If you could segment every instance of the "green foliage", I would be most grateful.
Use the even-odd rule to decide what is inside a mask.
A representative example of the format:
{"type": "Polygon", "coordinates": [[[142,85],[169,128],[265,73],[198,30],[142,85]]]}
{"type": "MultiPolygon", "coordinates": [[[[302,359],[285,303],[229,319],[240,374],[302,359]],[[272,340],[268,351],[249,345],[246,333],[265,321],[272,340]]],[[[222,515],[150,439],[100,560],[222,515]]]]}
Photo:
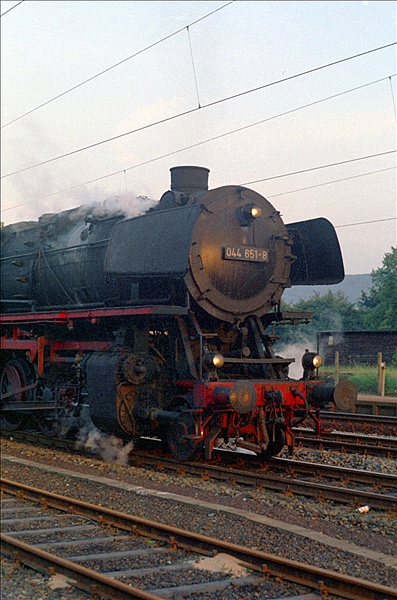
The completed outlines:
{"type": "MultiPolygon", "coordinates": [[[[358,305],[351,303],[345,295],[339,291],[335,293],[331,291],[322,295],[316,292],[307,300],[302,300],[293,305],[282,304],[282,311],[306,311],[313,312],[313,317],[310,323],[293,326],[278,326],[275,333],[281,337],[276,349],[281,351],[288,345],[297,343],[316,348],[317,340],[316,335],[317,331],[336,331],[393,330],[397,328],[397,248],[392,247],[391,252],[384,255],[382,266],[371,273],[373,285],[369,293],[362,292],[358,305]]],[[[397,351],[392,363],[397,367],[397,351]]]]}
{"type": "Polygon", "coordinates": [[[357,308],[343,293],[339,291],[335,293],[329,291],[325,294],[320,294],[315,292],[312,297],[307,300],[301,300],[292,306],[285,304],[281,305],[283,310],[287,310],[306,311],[313,312],[313,317],[310,323],[294,326],[283,326],[278,327],[276,333],[282,336],[282,344],[283,346],[305,340],[315,349],[317,342],[317,332],[332,330],[345,331],[362,330],[364,325],[361,312],[357,308]]]}
{"type": "MultiPolygon", "coordinates": [[[[356,386],[359,393],[365,394],[378,395],[378,367],[371,365],[364,365],[351,364],[341,368],[340,379],[348,379],[356,386]]],[[[397,368],[392,365],[387,365],[385,377],[385,396],[397,396],[397,368]]],[[[331,366],[320,370],[320,375],[324,377],[326,376],[328,381],[333,380],[334,370],[331,366]]]]}
{"type": "Polygon", "coordinates": [[[367,295],[363,291],[359,304],[366,329],[379,330],[395,329],[397,326],[397,248],[392,247],[391,252],[385,254],[382,265],[383,266],[371,272],[373,286],[367,295]]]}

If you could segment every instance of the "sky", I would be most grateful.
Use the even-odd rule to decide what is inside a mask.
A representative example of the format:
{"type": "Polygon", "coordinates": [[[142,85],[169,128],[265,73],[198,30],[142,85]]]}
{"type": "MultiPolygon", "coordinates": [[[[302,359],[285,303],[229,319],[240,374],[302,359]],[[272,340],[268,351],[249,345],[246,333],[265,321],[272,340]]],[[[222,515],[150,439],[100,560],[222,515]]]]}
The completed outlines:
{"type": "Polygon", "coordinates": [[[245,185],[266,197],[280,212],[285,224],[324,216],[336,226],[347,274],[370,273],[381,266],[384,255],[397,245],[396,170],[396,3],[391,1],[270,2],[237,0],[232,2],[46,1],[1,1],[1,147],[2,153],[1,220],[6,225],[117,196],[122,197],[137,211],[146,209],[145,196],[157,201],[170,185],[170,168],[181,164],[208,167],[210,188],[226,185],[245,185]]]}

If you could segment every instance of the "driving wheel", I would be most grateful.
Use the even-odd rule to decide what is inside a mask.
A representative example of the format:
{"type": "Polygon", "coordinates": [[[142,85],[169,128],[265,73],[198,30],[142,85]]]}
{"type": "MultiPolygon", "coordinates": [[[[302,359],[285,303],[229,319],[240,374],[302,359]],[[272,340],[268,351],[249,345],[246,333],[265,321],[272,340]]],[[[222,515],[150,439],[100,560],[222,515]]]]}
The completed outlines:
{"type": "Polygon", "coordinates": [[[197,427],[193,415],[181,412],[179,417],[172,423],[168,431],[167,438],[169,448],[173,457],[180,461],[186,461],[193,460],[200,451],[202,440],[197,438],[197,427]]]}
{"type": "Polygon", "coordinates": [[[37,401],[42,403],[44,408],[47,403],[49,408],[41,412],[35,416],[37,425],[41,433],[49,437],[53,437],[58,435],[60,430],[59,421],[56,417],[55,402],[55,392],[54,385],[50,382],[48,383],[42,382],[37,386],[36,399],[37,401]]]}
{"type": "Polygon", "coordinates": [[[1,423],[1,428],[14,430],[22,428],[26,420],[26,416],[23,412],[8,410],[3,412],[3,406],[8,404],[10,408],[14,402],[16,404],[31,399],[32,394],[32,390],[18,391],[32,384],[33,376],[28,364],[22,360],[15,359],[7,362],[1,376],[1,391],[2,395],[11,394],[2,402],[1,423]]]}
{"type": "Polygon", "coordinates": [[[286,441],[285,434],[283,430],[279,427],[276,427],[274,433],[274,439],[272,431],[269,436],[270,440],[268,445],[266,449],[262,452],[261,457],[264,461],[265,460],[280,453],[285,445],[286,441]]]}

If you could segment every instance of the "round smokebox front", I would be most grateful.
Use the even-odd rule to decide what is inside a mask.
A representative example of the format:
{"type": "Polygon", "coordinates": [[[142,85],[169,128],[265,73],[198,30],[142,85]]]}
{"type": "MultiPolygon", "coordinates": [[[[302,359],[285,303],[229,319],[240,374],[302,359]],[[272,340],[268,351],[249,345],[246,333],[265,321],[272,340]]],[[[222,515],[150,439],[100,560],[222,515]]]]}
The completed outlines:
{"type": "Polygon", "coordinates": [[[269,311],[279,299],[288,280],[291,261],[285,257],[290,253],[287,231],[278,213],[266,199],[251,190],[232,186],[226,186],[209,192],[199,201],[203,209],[195,225],[192,241],[190,259],[190,268],[186,280],[189,291],[202,308],[217,318],[230,321],[252,314],[260,316],[269,311]]]}

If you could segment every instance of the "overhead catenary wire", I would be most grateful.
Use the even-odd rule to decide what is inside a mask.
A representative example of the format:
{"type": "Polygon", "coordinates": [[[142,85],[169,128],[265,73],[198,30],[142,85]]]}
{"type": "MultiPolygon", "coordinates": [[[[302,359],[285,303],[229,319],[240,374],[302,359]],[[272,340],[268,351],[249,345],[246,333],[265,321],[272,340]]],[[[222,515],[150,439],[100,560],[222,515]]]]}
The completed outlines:
{"type": "Polygon", "coordinates": [[[236,1],[237,0],[230,0],[230,1],[218,8],[197,19],[188,25],[181,28],[149,45],[142,49],[93,75],[77,84],[60,93],[1,126],[2,128],[6,127],[42,108],[90,82],[129,61],[132,59],[137,57],[184,31],[187,29],[189,34],[189,28],[208,18],[236,1]]]}
{"type": "Polygon", "coordinates": [[[390,84],[390,88],[391,92],[392,100],[394,110],[394,114],[396,121],[397,119],[396,104],[394,95],[392,83],[391,78],[390,76],[389,80],[390,84]]]}
{"type": "Polygon", "coordinates": [[[371,175],[380,173],[391,170],[396,170],[397,166],[388,167],[354,175],[325,182],[287,191],[276,194],[269,195],[265,196],[269,199],[308,190],[333,184],[343,182],[354,179],[371,175]]]}
{"type": "MultiPolygon", "coordinates": [[[[296,174],[307,173],[318,170],[341,165],[378,157],[391,154],[397,152],[396,150],[393,150],[382,153],[359,157],[340,162],[327,164],[305,169],[304,170],[291,172],[257,180],[254,182],[247,182],[239,185],[248,185],[254,183],[276,179],[280,179],[284,177],[288,177],[296,174]]],[[[271,198],[278,196],[299,191],[313,187],[317,187],[351,179],[357,177],[373,174],[397,168],[395,167],[391,167],[382,169],[337,180],[324,183],[297,190],[294,190],[271,196],[266,197],[271,198]]],[[[80,184],[75,186],[40,197],[43,199],[51,197],[67,191],[81,187],[84,184],[80,184]]],[[[13,210],[27,204],[31,201],[29,201],[6,208],[1,210],[3,213],[9,210],[13,210]]],[[[99,181],[102,178],[98,178],[86,183],[91,183],[99,181]]],[[[117,174],[122,173],[126,174],[127,169],[124,170],[116,173],[117,174]]]]}
{"type": "Polygon", "coordinates": [[[377,223],[389,221],[393,221],[397,220],[397,217],[389,217],[391,218],[387,218],[358,222],[351,223],[340,225],[336,225],[333,227],[337,228],[341,228],[354,226],[358,226],[377,223]]]}
{"type": "Polygon", "coordinates": [[[274,176],[258,179],[239,184],[243,186],[272,180],[282,178],[314,171],[327,168],[348,164],[359,161],[392,154],[397,153],[397,150],[395,149],[383,152],[365,156],[358,157],[324,165],[299,170],[274,176]]]}
{"type": "Polygon", "coordinates": [[[19,2],[10,8],[0,15],[1,18],[11,11],[24,2],[24,0],[20,0],[19,2]]]}
{"type": "Polygon", "coordinates": [[[325,69],[362,56],[394,46],[397,42],[392,43],[369,50],[310,69],[263,85],[254,87],[239,93],[213,101],[204,105],[187,110],[156,121],[140,127],[94,143],[86,146],[40,162],[7,174],[2,176],[3,179],[26,171],[76,154],[110,142],[133,134],[171,121],[204,109],[215,106],[220,104],[267,88],[282,83],[311,74],[320,70],[325,69]]]}
{"type": "MultiPolygon", "coordinates": [[[[146,165],[173,155],[198,146],[244,130],[273,119],[289,114],[334,98],[369,86],[387,80],[391,80],[394,75],[376,80],[327,97],[313,102],[261,120],[236,129],[171,152],[148,160],[138,164],[96,178],[43,196],[42,199],[47,198],[88,185],[119,174],[124,172],[124,178],[126,182],[126,171],[134,169],[146,165]]],[[[335,183],[382,172],[397,168],[395,166],[359,174],[297,189],[286,191],[266,197],[271,198],[302,191],[335,183]]],[[[26,202],[3,209],[4,212],[23,206],[30,202],[26,202]]],[[[369,157],[362,157],[356,160],[360,160],[373,157],[373,154],[369,157]]],[[[291,175],[287,173],[288,174],[275,176],[278,178],[291,175]]],[[[328,165],[321,167],[315,167],[315,169],[324,168],[328,165]]]]}
{"type": "MultiPolygon", "coordinates": [[[[57,191],[45,196],[46,198],[58,194],[76,189],[80,187],[94,183],[126,172],[152,163],[174,155],[220,139],[227,136],[232,135],[267,122],[293,113],[316,105],[321,103],[370,86],[388,80],[389,76],[364,84],[312,102],[266,118],[215,136],[158,156],[136,164],[102,176],[57,191]]],[[[395,77],[395,74],[389,77],[395,77]]]]}
{"type": "Polygon", "coordinates": [[[197,98],[198,107],[200,108],[200,100],[199,93],[198,84],[195,66],[193,51],[191,42],[189,25],[186,29],[187,29],[188,40],[192,65],[193,74],[194,78],[195,86],[197,98]]]}

